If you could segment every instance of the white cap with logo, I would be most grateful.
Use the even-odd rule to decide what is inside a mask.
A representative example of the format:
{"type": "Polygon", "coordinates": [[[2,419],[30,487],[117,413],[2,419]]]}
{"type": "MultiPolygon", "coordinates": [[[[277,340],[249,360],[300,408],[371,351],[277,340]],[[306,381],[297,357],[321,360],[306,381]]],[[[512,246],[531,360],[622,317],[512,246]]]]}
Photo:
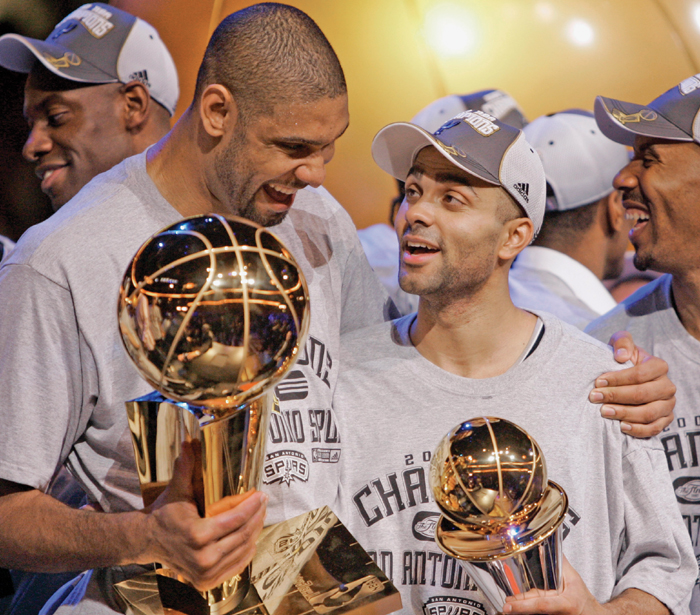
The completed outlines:
{"type": "Polygon", "coordinates": [[[0,66],[18,72],[29,73],[38,59],[48,70],[65,79],[88,84],[125,83],[136,80],[147,86],[151,97],[173,115],[179,96],[178,74],[171,56],[155,29],[148,23],[124,11],[103,3],[89,3],[75,10],[59,23],[45,41],[8,33],[0,37],[0,66]]]}
{"type": "Polygon", "coordinates": [[[626,146],[612,141],[601,132],[592,113],[580,110],[569,110],[537,118],[523,129],[526,139],[537,151],[543,163],[546,179],[555,195],[547,198],[547,211],[566,211],[595,202],[613,192],[612,182],[615,176],[630,160],[626,146]]]}

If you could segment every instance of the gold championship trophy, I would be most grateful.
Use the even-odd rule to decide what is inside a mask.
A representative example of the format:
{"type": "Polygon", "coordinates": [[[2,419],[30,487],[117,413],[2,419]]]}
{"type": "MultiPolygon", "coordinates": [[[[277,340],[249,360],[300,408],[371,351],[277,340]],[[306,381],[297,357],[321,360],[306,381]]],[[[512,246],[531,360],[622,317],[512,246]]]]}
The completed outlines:
{"type": "Polygon", "coordinates": [[[490,615],[502,613],[506,597],[522,594],[532,589],[561,590],[561,526],[568,508],[567,495],[555,482],[548,481],[544,457],[536,441],[522,429],[507,420],[491,417],[479,417],[458,425],[443,438],[432,457],[430,474],[431,490],[442,513],[436,529],[436,540],[443,552],[457,559],[465,571],[479,587],[486,599],[484,606],[490,615]]]}
{"type": "MultiPolygon", "coordinates": [[[[226,508],[222,499],[260,487],[269,417],[275,406],[273,387],[288,373],[305,341],[309,322],[309,297],[303,274],[291,254],[273,234],[261,226],[240,218],[211,215],[189,218],[163,229],[142,246],[127,269],[119,297],[119,324],[126,349],[142,375],[158,392],[126,403],[144,505],[149,506],[169,484],[183,441],[190,441],[195,455],[194,492],[199,514],[207,518],[226,508]]],[[[397,591],[326,506],[263,530],[252,563],[245,572],[210,590],[199,592],[173,571],[161,568],[114,586],[134,615],[181,613],[188,615],[272,615],[285,613],[369,613],[383,615],[401,607],[397,591]]]]}

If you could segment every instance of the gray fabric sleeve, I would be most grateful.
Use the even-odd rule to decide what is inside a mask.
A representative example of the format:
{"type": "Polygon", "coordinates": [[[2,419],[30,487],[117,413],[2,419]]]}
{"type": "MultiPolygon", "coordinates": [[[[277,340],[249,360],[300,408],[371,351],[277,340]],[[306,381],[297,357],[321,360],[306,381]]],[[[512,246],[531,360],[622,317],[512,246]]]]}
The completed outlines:
{"type": "Polygon", "coordinates": [[[387,290],[379,281],[368,261],[355,231],[349,239],[352,242],[342,279],[342,294],[341,335],[362,328],[400,317],[400,314],[388,294],[387,290]]]}
{"type": "Polygon", "coordinates": [[[81,373],[78,348],[78,332],[70,294],[67,290],[41,275],[29,266],[10,264],[0,269],[0,358],[0,411],[2,415],[2,428],[0,432],[0,478],[39,489],[45,489],[70,445],[68,434],[75,429],[81,397],[81,373]]]}
{"type": "Polygon", "coordinates": [[[684,526],[668,476],[666,459],[660,443],[655,439],[643,446],[632,446],[622,460],[626,535],[624,542],[627,546],[618,560],[618,581],[612,595],[617,596],[627,589],[634,588],[647,592],[665,604],[674,615],[689,614],[690,591],[697,576],[697,567],[692,545],[687,530],[684,526]]]}

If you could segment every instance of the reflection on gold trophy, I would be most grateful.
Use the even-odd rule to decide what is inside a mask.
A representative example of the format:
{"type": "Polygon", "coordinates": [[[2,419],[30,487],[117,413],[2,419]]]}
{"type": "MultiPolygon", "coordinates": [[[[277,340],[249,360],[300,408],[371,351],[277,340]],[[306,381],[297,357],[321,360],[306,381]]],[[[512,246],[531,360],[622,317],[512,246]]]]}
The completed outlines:
{"type": "Polygon", "coordinates": [[[502,612],[506,597],[524,593],[532,589],[561,590],[561,526],[568,508],[566,493],[554,482],[548,481],[544,457],[536,441],[518,426],[506,420],[492,417],[479,417],[458,425],[443,438],[432,457],[430,474],[431,490],[442,513],[436,529],[436,542],[445,553],[457,559],[485,596],[485,607],[490,615],[502,612]]]}
{"type": "MultiPolygon", "coordinates": [[[[144,505],[149,506],[168,485],[183,441],[191,441],[195,456],[194,493],[200,516],[212,516],[220,512],[222,499],[260,486],[269,416],[274,406],[273,387],[290,369],[306,337],[309,320],[308,290],[300,268],[284,245],[268,230],[244,219],[209,215],[189,218],[168,227],[148,240],[134,257],[124,277],[119,298],[119,324],[126,350],[143,376],[158,392],[126,403],[144,505]]],[[[173,571],[161,569],[114,586],[134,614],[147,615],[180,612],[190,615],[226,615],[237,611],[249,614],[357,612],[367,605],[377,615],[400,608],[399,594],[328,508],[324,507],[266,529],[257,544],[257,554],[248,570],[209,591],[198,592],[173,571]],[[350,555],[346,566],[332,571],[332,562],[343,558],[350,555]]]]}

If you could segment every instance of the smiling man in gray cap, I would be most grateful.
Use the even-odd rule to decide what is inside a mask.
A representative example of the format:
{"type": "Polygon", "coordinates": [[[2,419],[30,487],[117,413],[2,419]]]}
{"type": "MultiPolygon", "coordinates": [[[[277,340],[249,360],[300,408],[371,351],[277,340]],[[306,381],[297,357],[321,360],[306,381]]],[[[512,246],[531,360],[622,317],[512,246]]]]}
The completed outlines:
{"type": "Polygon", "coordinates": [[[618,369],[607,347],[545,312],[533,313],[516,308],[509,295],[508,272],[513,259],[527,246],[542,223],[545,204],[545,176],[538,156],[519,131],[482,112],[466,111],[431,134],[410,123],[392,124],[378,132],[372,151],[377,164],[390,175],[406,180],[406,195],[395,221],[400,243],[400,283],[404,290],[421,296],[417,313],[344,336],[340,359],[341,369],[333,400],[344,442],[337,512],[363,547],[375,555],[402,593],[404,613],[487,612],[473,582],[455,570],[455,561],[439,551],[431,532],[439,513],[429,494],[427,479],[431,453],[445,434],[456,425],[480,415],[501,417],[517,423],[537,440],[545,456],[549,477],[564,487],[570,501],[563,550],[571,565],[565,563],[563,592],[509,601],[503,612],[591,615],[633,613],[685,613],[697,570],[691,547],[672,496],[659,441],[628,438],[588,400],[588,387],[600,371],[618,369]]]}
{"type": "Polygon", "coordinates": [[[0,37],[0,67],[28,74],[25,90],[24,111],[30,130],[23,152],[25,159],[36,164],[36,173],[54,209],[60,208],[96,175],[109,169],[126,158],[141,152],[166,134],[179,97],[177,72],[170,54],[154,28],[141,19],[107,4],[91,3],[78,8],[61,21],[45,41],[9,34],[0,37]]]}
{"type": "MultiPolygon", "coordinates": [[[[635,264],[640,270],[651,268],[666,274],[639,290],[612,311],[590,325],[588,331],[599,339],[620,328],[626,328],[643,347],[667,361],[677,389],[676,418],[660,437],[666,453],[666,463],[672,478],[676,497],[695,548],[696,557],[700,558],[700,463],[698,453],[698,437],[700,433],[700,386],[697,378],[700,368],[700,212],[698,205],[700,190],[700,74],[686,79],[645,106],[601,97],[596,98],[595,112],[599,127],[609,138],[634,147],[634,159],[615,177],[615,187],[623,192],[623,205],[635,223],[629,237],[636,250],[635,264]]],[[[691,605],[692,613],[700,612],[700,586],[696,585],[691,605]]]]}

